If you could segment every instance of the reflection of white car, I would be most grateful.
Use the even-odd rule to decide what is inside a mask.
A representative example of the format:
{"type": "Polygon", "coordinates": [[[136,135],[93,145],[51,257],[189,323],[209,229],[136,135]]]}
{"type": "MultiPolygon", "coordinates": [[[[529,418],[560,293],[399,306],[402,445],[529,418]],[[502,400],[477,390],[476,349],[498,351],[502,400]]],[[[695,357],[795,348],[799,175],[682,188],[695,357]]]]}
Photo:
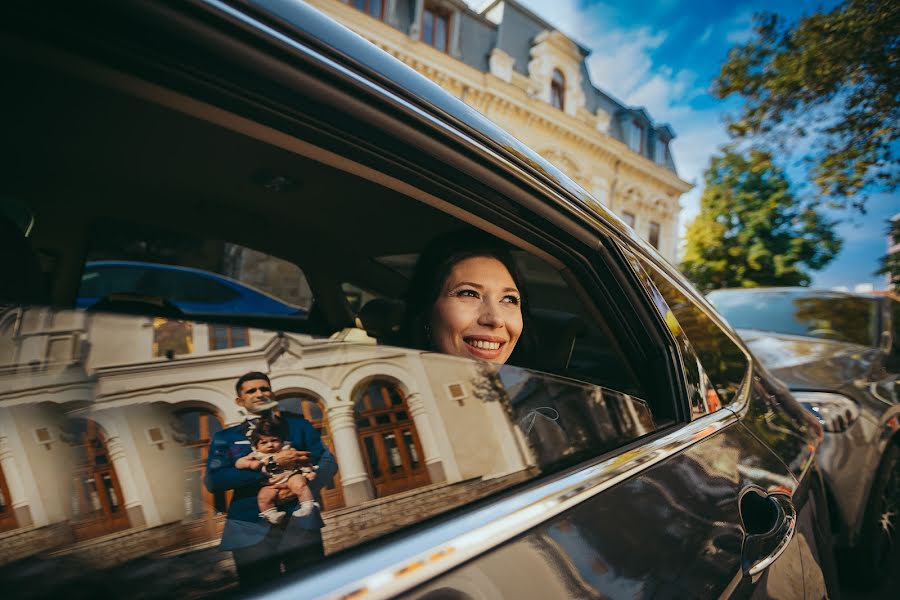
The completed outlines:
{"type": "Polygon", "coordinates": [[[187,314],[229,314],[234,313],[256,315],[304,315],[307,310],[283,302],[263,292],[219,274],[183,266],[131,261],[92,261],[85,264],[76,304],[80,308],[89,308],[98,302],[116,295],[133,295],[137,297],[151,297],[164,299],[187,314]]]}
{"type": "Polygon", "coordinates": [[[749,345],[757,358],[792,390],[795,397],[821,422],[827,434],[818,452],[828,486],[839,545],[847,551],[847,574],[873,586],[886,574],[898,552],[900,529],[900,389],[900,303],[890,298],[795,288],[761,288],[712,291],[706,296],[749,345]]]}

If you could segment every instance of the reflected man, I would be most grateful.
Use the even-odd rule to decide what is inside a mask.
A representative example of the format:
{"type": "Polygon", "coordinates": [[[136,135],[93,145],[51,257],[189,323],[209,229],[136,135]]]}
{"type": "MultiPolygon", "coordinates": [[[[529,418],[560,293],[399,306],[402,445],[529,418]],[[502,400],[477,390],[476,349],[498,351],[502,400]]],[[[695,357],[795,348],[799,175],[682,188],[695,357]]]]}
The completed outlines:
{"type": "MultiPolygon", "coordinates": [[[[324,446],[316,429],[302,416],[280,411],[267,374],[252,371],[240,377],[236,384],[236,402],[245,413],[245,422],[216,433],[211,442],[205,477],[205,485],[213,494],[233,490],[226,523],[219,549],[232,552],[241,586],[246,587],[272,580],[280,575],[282,564],[287,571],[304,567],[324,558],[321,529],[324,525],[318,509],[304,517],[290,516],[278,525],[272,525],[260,516],[257,499],[259,486],[269,484],[269,478],[262,471],[236,468],[235,462],[253,451],[246,435],[249,423],[267,412],[285,421],[291,447],[282,450],[273,457],[278,465],[306,465],[318,467],[315,478],[308,482],[316,501],[321,505],[320,490],[331,483],[337,471],[337,464],[331,452],[324,446]]],[[[286,488],[283,497],[285,508],[289,514],[296,508],[296,498],[288,497],[289,492],[286,488]]]]}

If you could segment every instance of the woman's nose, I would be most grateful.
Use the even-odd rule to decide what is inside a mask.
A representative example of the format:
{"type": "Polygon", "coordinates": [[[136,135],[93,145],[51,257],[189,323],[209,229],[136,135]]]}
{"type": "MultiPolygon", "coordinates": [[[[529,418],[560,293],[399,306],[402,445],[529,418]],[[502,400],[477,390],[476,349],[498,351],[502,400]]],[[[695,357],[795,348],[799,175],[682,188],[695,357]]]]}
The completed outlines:
{"type": "Polygon", "coordinates": [[[482,309],[478,319],[479,324],[496,328],[503,327],[503,320],[499,306],[492,302],[487,302],[482,305],[482,309]]]}

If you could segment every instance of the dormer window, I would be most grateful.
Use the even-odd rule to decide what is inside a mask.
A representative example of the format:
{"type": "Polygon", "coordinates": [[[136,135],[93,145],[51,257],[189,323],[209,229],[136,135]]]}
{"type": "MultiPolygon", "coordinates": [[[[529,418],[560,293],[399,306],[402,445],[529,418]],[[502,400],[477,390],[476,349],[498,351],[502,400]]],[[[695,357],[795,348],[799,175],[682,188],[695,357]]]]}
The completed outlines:
{"type": "Polygon", "coordinates": [[[657,138],[656,143],[655,157],[658,164],[665,165],[668,163],[668,143],[662,139],[657,138]]]}
{"type": "Polygon", "coordinates": [[[629,147],[634,151],[638,153],[643,153],[644,145],[644,127],[639,121],[633,120],[631,125],[628,142],[629,147]]]}
{"type": "Polygon", "coordinates": [[[426,3],[424,7],[422,18],[421,41],[443,52],[448,52],[449,48],[451,13],[447,10],[439,7],[430,3],[426,3]]]}
{"type": "Polygon", "coordinates": [[[562,72],[558,69],[554,69],[551,82],[551,88],[550,99],[551,105],[560,110],[564,110],[565,102],[565,88],[566,90],[565,78],[562,72]]]}
{"type": "Polygon", "coordinates": [[[386,2],[385,0],[352,0],[352,5],[357,9],[375,18],[380,19],[384,19],[384,10],[386,2]]]}

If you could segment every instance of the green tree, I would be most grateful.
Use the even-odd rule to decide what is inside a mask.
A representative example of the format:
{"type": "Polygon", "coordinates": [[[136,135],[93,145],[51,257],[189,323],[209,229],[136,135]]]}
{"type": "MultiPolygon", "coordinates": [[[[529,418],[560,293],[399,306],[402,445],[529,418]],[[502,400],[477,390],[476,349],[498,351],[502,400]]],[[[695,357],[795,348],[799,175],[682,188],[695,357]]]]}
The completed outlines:
{"type": "Polygon", "coordinates": [[[701,198],[700,213],[687,228],[685,252],[680,269],[702,290],[726,287],[750,287],[784,285],[808,285],[810,278],[804,268],[818,270],[825,266],[840,251],[841,243],[833,231],[834,223],[826,220],[812,208],[799,206],[791,192],[789,180],[765,151],[753,150],[746,156],[726,148],[723,154],[713,156],[705,173],[705,188],[701,198]]]}
{"type": "Polygon", "coordinates": [[[896,143],[900,118],[900,3],[895,0],[844,0],[829,12],[817,12],[790,24],[773,13],[758,13],[755,19],[755,36],[745,44],[732,48],[714,84],[714,90],[720,99],[736,94],[745,100],[741,112],[730,119],[729,132],[737,138],[750,138],[771,150],[795,138],[810,137],[810,177],[821,193],[832,198],[836,204],[864,209],[865,191],[875,185],[892,191],[900,181],[896,143]]]}
{"type": "MultiPolygon", "coordinates": [[[[900,250],[887,254],[880,259],[880,266],[875,274],[888,275],[890,282],[890,287],[895,293],[900,293],[900,250]]],[[[888,234],[893,245],[900,244],[900,218],[894,218],[888,222],[888,234]]]]}

